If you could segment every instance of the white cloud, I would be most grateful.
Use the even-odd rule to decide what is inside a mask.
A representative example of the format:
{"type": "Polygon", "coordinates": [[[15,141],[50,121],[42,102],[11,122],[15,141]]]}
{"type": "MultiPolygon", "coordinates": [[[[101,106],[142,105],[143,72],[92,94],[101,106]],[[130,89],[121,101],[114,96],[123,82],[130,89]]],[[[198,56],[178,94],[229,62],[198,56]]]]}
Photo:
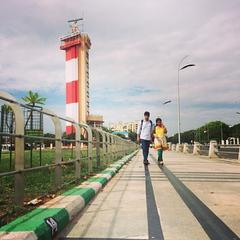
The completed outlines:
{"type": "MultiPolygon", "coordinates": [[[[180,76],[183,129],[189,129],[209,120],[231,115],[235,110],[224,107],[216,109],[204,109],[205,104],[218,103],[230,103],[239,101],[240,55],[239,43],[240,35],[239,9],[240,5],[239,1],[216,0],[210,1],[205,0],[197,1],[186,0],[180,1],[176,0],[148,1],[139,0],[123,1],[118,0],[112,1],[74,0],[70,2],[57,0],[25,1],[9,0],[0,10],[0,20],[5,23],[0,28],[0,79],[1,89],[8,91],[17,90],[42,90],[50,93],[54,99],[54,91],[61,93],[64,99],[64,53],[59,50],[59,37],[67,31],[66,19],[81,16],[84,11],[85,27],[92,40],[92,48],[90,54],[90,74],[91,98],[93,102],[92,112],[102,113],[107,121],[139,119],[144,110],[149,109],[155,115],[163,115],[172,132],[176,131],[176,98],[177,64],[184,55],[191,54],[186,61],[195,63],[196,67],[182,71],[180,76]],[[137,87],[157,90],[138,95],[128,90],[137,87]],[[163,109],[160,102],[164,99],[170,99],[174,102],[163,109]],[[204,106],[200,111],[196,105],[204,106]]],[[[57,103],[53,108],[60,109],[66,108],[57,103]]],[[[238,120],[233,116],[231,121],[238,120]]]]}

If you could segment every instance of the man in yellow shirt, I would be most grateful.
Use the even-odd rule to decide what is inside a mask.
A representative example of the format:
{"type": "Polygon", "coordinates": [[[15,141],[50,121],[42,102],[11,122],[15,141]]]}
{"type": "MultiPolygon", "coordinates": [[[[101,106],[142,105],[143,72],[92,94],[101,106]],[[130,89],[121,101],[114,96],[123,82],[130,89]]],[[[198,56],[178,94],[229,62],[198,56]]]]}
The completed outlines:
{"type": "Polygon", "coordinates": [[[163,165],[163,151],[167,149],[167,142],[165,134],[167,133],[167,129],[166,128],[162,122],[161,118],[157,118],[156,121],[156,125],[154,129],[154,146],[158,153],[158,160],[159,164],[163,165]]]}

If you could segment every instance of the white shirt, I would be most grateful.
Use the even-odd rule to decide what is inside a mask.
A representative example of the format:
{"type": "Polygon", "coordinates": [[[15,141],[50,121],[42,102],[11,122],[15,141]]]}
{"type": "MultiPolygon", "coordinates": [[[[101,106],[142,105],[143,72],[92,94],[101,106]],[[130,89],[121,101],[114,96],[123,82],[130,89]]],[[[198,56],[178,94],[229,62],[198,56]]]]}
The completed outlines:
{"type": "Polygon", "coordinates": [[[151,120],[147,121],[143,120],[142,128],[141,130],[141,123],[142,121],[140,121],[138,125],[137,134],[140,135],[140,139],[147,140],[149,140],[149,142],[152,138],[152,133],[153,127],[150,121],[151,120]]]}

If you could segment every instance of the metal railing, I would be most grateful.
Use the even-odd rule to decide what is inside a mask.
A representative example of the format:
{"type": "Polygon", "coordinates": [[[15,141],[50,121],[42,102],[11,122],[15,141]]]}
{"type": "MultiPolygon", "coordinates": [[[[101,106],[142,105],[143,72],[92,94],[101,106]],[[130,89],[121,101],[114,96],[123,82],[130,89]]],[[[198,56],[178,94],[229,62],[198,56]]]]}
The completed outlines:
{"type": "Polygon", "coordinates": [[[0,98],[1,102],[9,106],[14,114],[15,124],[15,131],[12,133],[0,132],[0,137],[8,137],[14,139],[14,167],[8,171],[1,171],[1,164],[0,167],[0,179],[12,176],[13,180],[11,187],[13,187],[14,200],[14,204],[21,206],[23,205],[25,198],[25,188],[27,183],[25,174],[30,173],[32,178],[38,173],[43,170],[45,174],[41,175],[40,178],[48,178],[51,179],[55,191],[61,189],[64,184],[68,184],[64,180],[64,172],[70,171],[68,168],[66,171],[67,166],[71,165],[71,170],[74,171],[74,175],[69,183],[77,183],[82,181],[82,163],[86,162],[87,175],[93,175],[93,168],[99,169],[103,165],[105,166],[138,148],[138,145],[130,141],[120,138],[120,137],[104,131],[99,128],[94,128],[84,123],[75,122],[71,119],[58,116],[52,111],[45,108],[41,109],[33,108],[30,106],[19,102],[11,95],[5,92],[0,92],[0,98]],[[40,112],[46,117],[50,118],[54,127],[54,137],[27,135],[24,130],[24,119],[23,108],[40,112]],[[52,141],[54,146],[51,151],[53,159],[44,165],[26,167],[26,156],[25,142],[34,140],[41,141],[52,141]],[[62,122],[67,122],[73,125],[75,130],[75,139],[71,139],[63,138],[62,122]],[[63,160],[63,143],[71,144],[75,156],[68,160],[63,160]],[[47,177],[47,173],[50,175],[47,177]]]}
{"type": "Polygon", "coordinates": [[[239,155],[239,153],[240,145],[218,145],[218,156],[221,158],[238,159],[239,155]]]}
{"type": "Polygon", "coordinates": [[[186,144],[188,143],[180,144],[173,144],[169,143],[170,147],[171,146],[170,150],[180,152],[187,153],[191,153],[195,155],[203,155],[212,158],[212,157],[229,159],[240,160],[240,145],[233,145],[227,144],[225,145],[219,144],[215,141],[210,141],[210,144],[201,144],[197,142],[193,144],[186,144]]]}
{"type": "Polygon", "coordinates": [[[200,155],[208,156],[209,154],[209,144],[201,144],[200,147],[200,155]]]}

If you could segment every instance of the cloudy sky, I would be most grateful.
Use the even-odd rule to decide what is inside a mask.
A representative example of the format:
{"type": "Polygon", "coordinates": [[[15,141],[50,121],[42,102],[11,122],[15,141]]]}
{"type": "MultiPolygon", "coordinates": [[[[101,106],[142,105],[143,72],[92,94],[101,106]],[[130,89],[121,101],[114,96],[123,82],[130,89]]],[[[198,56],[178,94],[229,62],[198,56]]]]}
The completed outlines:
{"type": "Polygon", "coordinates": [[[59,37],[66,34],[69,30],[67,19],[84,16],[84,29],[91,37],[92,45],[90,56],[90,76],[91,112],[104,115],[106,122],[140,120],[143,111],[148,110],[152,113],[152,117],[162,116],[172,135],[177,129],[177,66],[182,57],[189,55],[184,64],[193,63],[197,66],[186,69],[180,73],[181,93],[182,125],[183,130],[194,128],[211,120],[219,119],[231,124],[237,123],[240,119],[236,114],[240,109],[240,0],[234,0],[147,0],[73,0],[69,1],[55,0],[8,0],[1,4],[0,13],[0,89],[7,91],[19,98],[29,90],[37,91],[47,98],[47,107],[62,115],[65,111],[65,105],[64,52],[59,50],[59,37]],[[166,100],[172,100],[171,105],[161,105],[166,100]]]}

